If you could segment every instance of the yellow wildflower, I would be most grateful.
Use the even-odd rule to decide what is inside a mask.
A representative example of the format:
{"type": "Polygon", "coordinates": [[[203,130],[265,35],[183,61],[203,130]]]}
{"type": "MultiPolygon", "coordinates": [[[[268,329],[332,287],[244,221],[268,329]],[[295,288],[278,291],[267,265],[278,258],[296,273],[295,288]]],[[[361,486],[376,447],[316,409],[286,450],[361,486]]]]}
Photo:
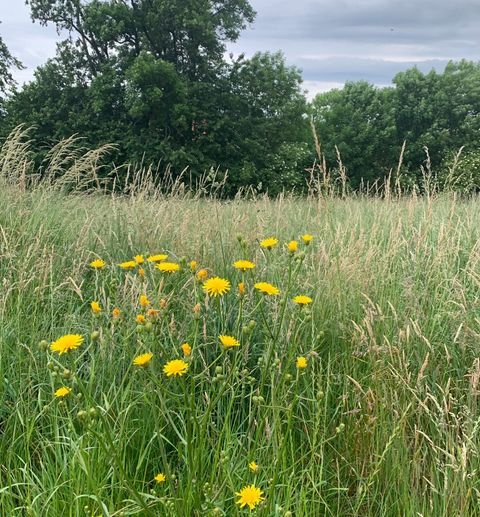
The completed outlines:
{"type": "Polygon", "coordinates": [[[137,366],[146,366],[150,362],[153,357],[153,353],[148,352],[135,357],[133,360],[133,364],[137,366]]]}
{"type": "Polygon", "coordinates": [[[118,319],[120,317],[121,313],[120,309],[116,307],[112,310],[112,316],[114,319],[118,319]]]}
{"type": "Polygon", "coordinates": [[[294,303],[298,304],[299,305],[306,305],[311,304],[313,300],[309,297],[304,295],[298,295],[293,298],[294,303]]]}
{"type": "Polygon", "coordinates": [[[162,272],[167,273],[172,273],[176,272],[180,270],[180,266],[178,263],[170,262],[161,262],[155,266],[158,269],[162,272]]]}
{"type": "Polygon", "coordinates": [[[222,296],[227,293],[230,289],[230,283],[228,280],[218,277],[214,277],[209,279],[203,284],[203,288],[205,292],[206,292],[211,296],[222,296]]]}
{"type": "Polygon", "coordinates": [[[271,237],[270,238],[262,239],[264,240],[260,241],[260,246],[263,248],[270,250],[275,246],[278,244],[278,239],[271,237]]]}
{"type": "Polygon", "coordinates": [[[58,389],[54,392],[55,397],[62,398],[68,396],[71,392],[72,391],[71,388],[67,387],[62,387],[58,389]]]}
{"type": "Polygon", "coordinates": [[[233,265],[235,268],[245,272],[246,270],[250,270],[255,268],[255,264],[253,262],[246,260],[238,260],[233,263],[233,265]]]}
{"type": "Polygon", "coordinates": [[[143,255],[136,255],[134,258],[135,263],[138,265],[139,265],[143,264],[145,260],[143,255]]]}
{"type": "Polygon", "coordinates": [[[165,474],[161,473],[159,473],[155,476],[154,480],[158,483],[162,483],[166,481],[166,478],[165,474]]]}
{"type": "Polygon", "coordinates": [[[120,268],[127,270],[135,269],[137,265],[137,264],[134,260],[132,261],[127,261],[120,264],[119,265],[120,268]]]}
{"type": "Polygon", "coordinates": [[[303,369],[307,368],[308,362],[308,361],[305,357],[299,356],[301,357],[297,357],[296,362],[296,367],[299,369],[303,369]]]}
{"type": "Polygon", "coordinates": [[[152,255],[147,258],[147,261],[150,262],[160,262],[165,260],[169,257],[168,256],[167,254],[155,254],[157,255],[152,255]]]}
{"type": "Polygon", "coordinates": [[[189,262],[189,266],[191,270],[191,271],[195,271],[197,267],[197,261],[195,260],[193,260],[189,262]]]}
{"type": "Polygon", "coordinates": [[[189,366],[186,362],[180,359],[176,359],[166,363],[163,369],[164,372],[168,377],[173,376],[180,376],[184,375],[187,371],[189,366]]]}
{"type": "Polygon", "coordinates": [[[254,284],[254,287],[258,290],[264,294],[272,296],[274,295],[278,295],[280,292],[278,288],[267,282],[259,282],[254,284]]]}
{"type": "Polygon", "coordinates": [[[244,282],[240,282],[238,285],[238,291],[240,296],[243,296],[245,292],[245,284],[244,282]]]}
{"type": "Polygon", "coordinates": [[[94,269],[101,269],[105,267],[106,263],[104,260],[100,259],[97,259],[90,262],[90,266],[94,269]]]}
{"type": "Polygon", "coordinates": [[[243,488],[235,494],[240,498],[236,503],[242,508],[248,506],[251,511],[263,500],[264,500],[263,493],[259,488],[252,484],[243,488]]]}
{"type": "Polygon", "coordinates": [[[150,302],[147,296],[148,295],[141,294],[140,297],[139,302],[141,307],[148,307],[150,304],[150,302]]]}
{"type": "Polygon", "coordinates": [[[298,242],[294,240],[292,240],[287,244],[287,248],[289,252],[293,254],[294,253],[298,250],[298,242]]]}
{"type": "Polygon", "coordinates": [[[139,268],[138,271],[138,275],[142,278],[146,277],[145,276],[145,269],[143,268],[139,268]]]}
{"type": "Polygon", "coordinates": [[[240,346],[240,343],[235,337],[227,335],[221,335],[220,334],[219,339],[221,343],[224,347],[226,349],[240,346]]]}
{"type": "Polygon", "coordinates": [[[75,349],[79,347],[84,341],[84,337],[77,334],[73,335],[69,334],[61,337],[55,341],[50,345],[51,352],[56,352],[60,355],[75,349]]]}
{"type": "Polygon", "coordinates": [[[92,301],[90,305],[91,305],[91,309],[94,314],[98,314],[102,312],[102,309],[98,301],[92,301]]]}
{"type": "Polygon", "coordinates": [[[192,348],[189,343],[183,343],[181,346],[181,348],[183,352],[185,357],[191,356],[192,348]]]}
{"type": "Polygon", "coordinates": [[[146,317],[142,314],[138,314],[136,317],[136,322],[140,324],[142,324],[146,323],[146,317]]]}
{"type": "Polygon", "coordinates": [[[309,234],[305,234],[301,237],[303,241],[306,245],[309,245],[311,242],[313,238],[313,235],[309,234]]]}
{"type": "Polygon", "coordinates": [[[197,272],[197,276],[196,274],[198,280],[203,281],[207,278],[209,274],[207,269],[201,269],[197,272]]]}
{"type": "Polygon", "coordinates": [[[257,472],[259,468],[258,464],[254,461],[251,461],[248,465],[249,469],[253,472],[257,472]]]}

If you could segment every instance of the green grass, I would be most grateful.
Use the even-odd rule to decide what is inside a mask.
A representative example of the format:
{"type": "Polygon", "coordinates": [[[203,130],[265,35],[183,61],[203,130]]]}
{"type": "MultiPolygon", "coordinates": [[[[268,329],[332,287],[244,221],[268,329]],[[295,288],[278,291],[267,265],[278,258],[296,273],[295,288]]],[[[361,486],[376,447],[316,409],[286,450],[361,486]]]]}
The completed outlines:
{"type": "Polygon", "coordinates": [[[181,198],[70,196],[42,190],[26,193],[4,186],[0,194],[0,381],[0,514],[46,516],[232,516],[250,513],[239,509],[235,492],[252,483],[261,488],[266,499],[251,513],[260,516],[480,516],[479,503],[480,285],[480,213],[476,200],[457,202],[453,198],[392,200],[291,198],[221,201],[181,198]],[[115,265],[136,255],[164,251],[183,265],[182,272],[166,275],[146,264],[144,279],[115,265]],[[229,279],[233,288],[221,299],[207,299],[187,262],[194,259],[213,274],[229,279]],[[79,349],[58,357],[46,345],[66,333],[81,333],[86,339],[79,349]],[[186,375],[167,379],[162,370],[167,361],[182,357],[181,343],[193,345],[186,375]],[[137,325],[139,295],[145,293],[160,312],[153,324],[137,325]],[[248,291],[242,299],[236,291],[243,275],[232,267],[234,259],[252,259],[258,267],[244,276],[248,291]],[[283,244],[305,233],[315,235],[311,245],[292,257],[283,244]],[[281,288],[279,297],[262,297],[252,286],[263,279],[281,288]],[[220,334],[234,334],[241,342],[240,347],[224,351],[217,341],[220,334]],[[309,294],[314,300],[310,310],[301,310],[290,301],[295,294],[309,294]],[[155,355],[147,368],[133,367],[133,357],[149,350],[155,355]],[[268,253],[259,248],[258,239],[276,235],[280,244],[268,253]],[[53,394],[62,384],[72,388],[72,394],[61,401],[53,394]],[[109,266],[96,273],[87,264],[100,256],[109,266]],[[89,308],[92,300],[100,301],[104,311],[95,317],[89,308]],[[308,357],[308,368],[299,371],[295,365],[297,356],[308,357]],[[112,307],[122,309],[120,321],[111,320],[112,307]],[[158,485],[153,478],[159,471],[166,474],[166,482],[158,485]],[[255,474],[247,466],[253,459],[261,467],[255,474]]]}

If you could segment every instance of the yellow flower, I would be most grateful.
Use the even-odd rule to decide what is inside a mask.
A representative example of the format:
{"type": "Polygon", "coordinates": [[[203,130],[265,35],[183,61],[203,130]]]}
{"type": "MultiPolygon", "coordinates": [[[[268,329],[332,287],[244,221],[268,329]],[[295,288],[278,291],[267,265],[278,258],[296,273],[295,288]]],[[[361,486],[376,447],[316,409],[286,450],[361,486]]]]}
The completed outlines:
{"type": "Polygon", "coordinates": [[[140,299],[139,300],[140,306],[145,308],[146,307],[150,305],[150,302],[147,296],[148,295],[140,295],[140,299]]]}
{"type": "Polygon", "coordinates": [[[180,270],[180,266],[178,263],[170,262],[162,262],[158,264],[155,267],[161,271],[167,273],[172,273],[176,272],[180,270]]]}
{"type": "Polygon", "coordinates": [[[252,472],[257,472],[259,468],[258,464],[254,461],[251,461],[248,466],[249,468],[252,472]]]}
{"type": "Polygon", "coordinates": [[[139,268],[138,271],[138,275],[142,278],[146,277],[145,276],[145,269],[143,268],[139,268]]]}
{"type": "Polygon", "coordinates": [[[221,335],[220,334],[219,339],[221,343],[224,347],[226,349],[240,346],[240,343],[235,337],[227,335],[221,335]]]}
{"type": "Polygon", "coordinates": [[[121,312],[119,308],[115,307],[112,311],[112,316],[114,319],[118,319],[120,316],[121,312]]]}
{"type": "Polygon", "coordinates": [[[267,238],[261,241],[260,242],[260,246],[263,248],[270,250],[275,246],[278,244],[278,239],[271,237],[272,238],[267,238]]]}
{"type": "Polygon", "coordinates": [[[240,498],[236,503],[242,508],[248,506],[251,511],[264,499],[262,490],[254,485],[250,485],[241,489],[241,491],[235,494],[240,498]]]}
{"type": "Polygon", "coordinates": [[[298,295],[293,298],[294,303],[298,304],[299,305],[306,305],[311,304],[313,300],[309,297],[304,295],[298,295]]]}
{"type": "Polygon", "coordinates": [[[181,345],[181,348],[183,352],[185,357],[191,356],[192,348],[189,343],[185,343],[181,345]]]}
{"type": "Polygon", "coordinates": [[[62,398],[68,396],[71,392],[72,391],[71,388],[67,387],[62,387],[58,389],[54,392],[55,397],[62,398]]]}
{"type": "Polygon", "coordinates": [[[197,267],[197,261],[193,260],[189,262],[189,266],[191,270],[191,271],[195,271],[197,267]]]}
{"type": "Polygon", "coordinates": [[[132,261],[127,261],[120,264],[119,265],[120,268],[128,270],[135,269],[137,265],[137,264],[134,260],[132,261]]]}
{"type": "Polygon", "coordinates": [[[138,265],[143,264],[145,259],[143,255],[136,255],[134,258],[135,263],[138,265]]]}
{"type": "Polygon", "coordinates": [[[208,276],[209,275],[208,270],[204,269],[202,269],[198,271],[197,275],[196,275],[198,280],[202,281],[206,279],[208,276]]]}
{"type": "Polygon", "coordinates": [[[203,288],[205,292],[207,292],[211,296],[222,296],[230,290],[230,283],[228,280],[218,277],[214,277],[209,279],[203,284],[203,288]]]}
{"type": "Polygon", "coordinates": [[[94,314],[98,314],[102,312],[102,309],[98,301],[92,301],[90,305],[91,305],[91,309],[94,314]]]}
{"type": "Polygon", "coordinates": [[[296,358],[296,367],[299,369],[303,369],[307,368],[308,362],[306,358],[301,356],[296,358]]]}
{"type": "Polygon", "coordinates": [[[298,242],[294,240],[292,240],[287,244],[287,248],[290,253],[295,253],[298,249],[298,242]]]}
{"type": "Polygon", "coordinates": [[[155,254],[157,255],[152,255],[147,258],[147,261],[150,262],[160,262],[165,260],[169,257],[168,256],[167,254],[155,254]]]}
{"type": "Polygon", "coordinates": [[[166,481],[166,478],[165,474],[161,473],[159,473],[155,476],[154,480],[158,483],[162,483],[166,481]]]}
{"type": "Polygon", "coordinates": [[[250,270],[254,268],[255,268],[255,264],[253,262],[246,260],[238,260],[234,262],[233,266],[237,269],[238,269],[242,271],[250,270]]]}
{"type": "Polygon", "coordinates": [[[274,295],[278,295],[280,292],[278,288],[267,282],[259,282],[255,284],[254,283],[254,287],[261,292],[267,295],[273,296],[274,295]]]}
{"type": "Polygon", "coordinates": [[[306,245],[309,245],[311,242],[313,238],[313,235],[309,234],[305,234],[301,237],[303,241],[306,245]]]}
{"type": "Polygon", "coordinates": [[[55,341],[50,345],[51,352],[56,352],[60,355],[75,349],[79,347],[84,341],[84,337],[77,334],[73,335],[69,334],[61,337],[55,341]]]}
{"type": "Polygon", "coordinates": [[[142,314],[138,314],[136,317],[136,319],[137,323],[142,324],[144,324],[146,321],[146,319],[144,315],[142,314]]]}
{"type": "Polygon", "coordinates": [[[97,259],[90,262],[90,266],[94,269],[101,269],[105,267],[106,263],[104,260],[100,259],[97,259]]]}
{"type": "Polygon", "coordinates": [[[245,292],[245,284],[244,282],[240,282],[238,285],[238,291],[240,296],[243,296],[245,292]]]}
{"type": "Polygon", "coordinates": [[[184,361],[180,359],[176,359],[166,363],[163,369],[164,372],[168,377],[173,376],[181,376],[187,372],[189,364],[184,361]]]}
{"type": "Polygon", "coordinates": [[[153,357],[153,353],[148,352],[150,353],[145,353],[135,357],[133,360],[133,364],[137,366],[146,366],[150,362],[153,357]]]}

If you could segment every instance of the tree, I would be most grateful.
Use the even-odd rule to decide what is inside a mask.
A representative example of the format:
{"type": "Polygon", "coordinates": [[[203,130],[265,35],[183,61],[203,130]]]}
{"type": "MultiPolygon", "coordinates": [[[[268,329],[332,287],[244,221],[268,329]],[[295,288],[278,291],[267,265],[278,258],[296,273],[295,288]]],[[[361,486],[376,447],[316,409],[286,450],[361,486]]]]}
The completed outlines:
{"type": "Polygon", "coordinates": [[[22,69],[22,64],[14,57],[13,57],[0,35],[0,94],[5,94],[9,87],[13,86],[14,82],[13,77],[11,73],[11,68],[17,68],[22,69]]]}
{"type": "Polygon", "coordinates": [[[388,174],[398,158],[401,146],[396,139],[393,108],[395,93],[391,88],[378,88],[364,81],[347,82],[342,90],[334,90],[316,95],[311,107],[315,128],[319,135],[323,151],[330,166],[337,162],[336,145],[340,152],[343,163],[347,168],[347,174],[353,188],[358,187],[361,181],[372,182],[388,174]]]}

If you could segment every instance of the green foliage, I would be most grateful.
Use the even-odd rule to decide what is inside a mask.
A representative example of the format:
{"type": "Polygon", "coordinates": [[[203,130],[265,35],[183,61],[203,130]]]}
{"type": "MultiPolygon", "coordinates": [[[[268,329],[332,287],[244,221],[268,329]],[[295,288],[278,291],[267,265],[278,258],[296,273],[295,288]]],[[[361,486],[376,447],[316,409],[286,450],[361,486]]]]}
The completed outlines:
{"type": "Polygon", "coordinates": [[[11,73],[11,68],[17,68],[21,69],[23,66],[10,52],[7,46],[3,40],[0,35],[0,118],[2,113],[2,108],[1,104],[2,100],[2,94],[5,94],[9,88],[13,86],[15,82],[11,73]]]}

